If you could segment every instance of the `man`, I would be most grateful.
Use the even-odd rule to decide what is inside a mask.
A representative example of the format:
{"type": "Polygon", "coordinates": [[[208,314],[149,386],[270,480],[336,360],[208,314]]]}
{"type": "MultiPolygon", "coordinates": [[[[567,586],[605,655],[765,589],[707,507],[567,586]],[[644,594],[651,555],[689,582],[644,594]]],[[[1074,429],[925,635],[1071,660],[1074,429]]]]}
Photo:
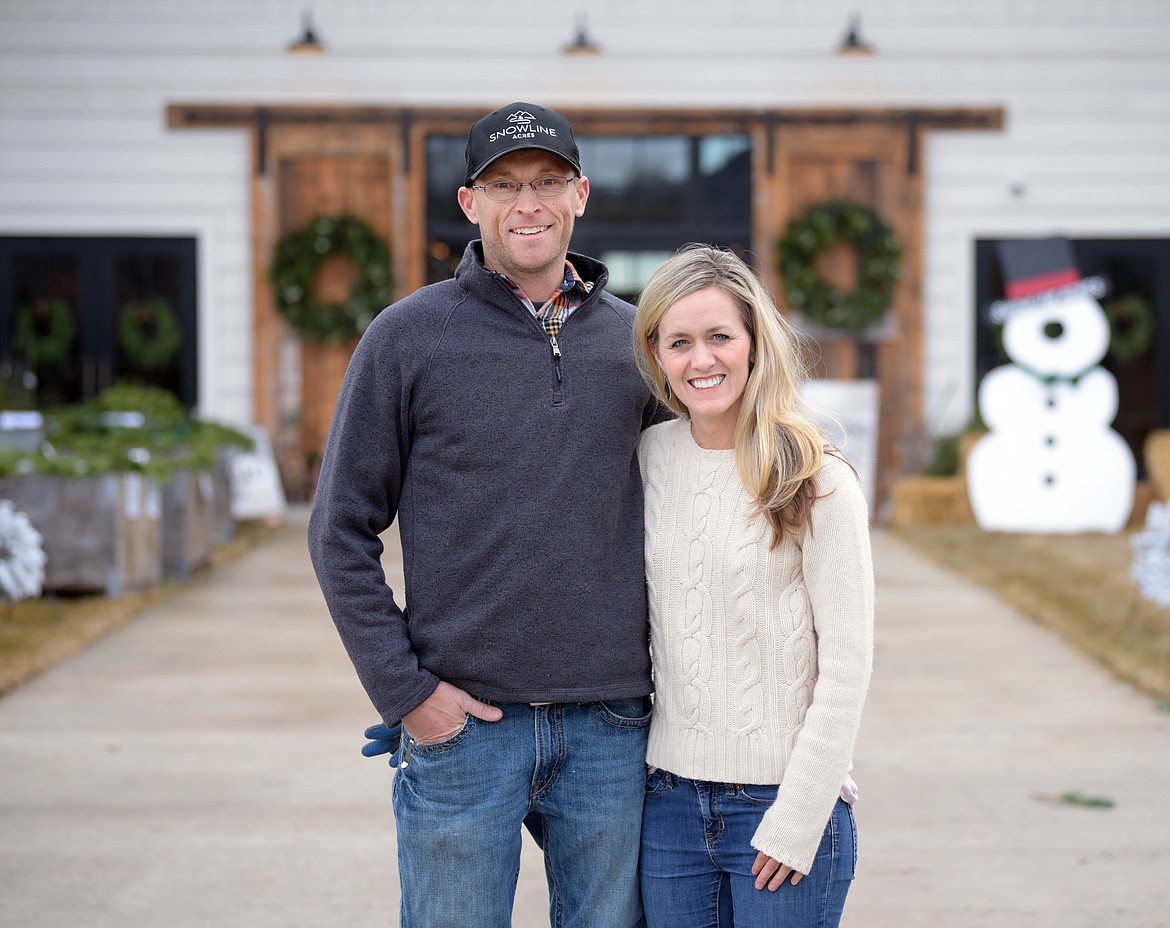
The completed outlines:
{"type": "Polygon", "coordinates": [[[383,311],[366,332],[351,360],[335,411],[309,527],[309,548],[324,596],[362,683],[386,725],[403,724],[393,794],[398,839],[403,927],[509,925],[524,825],[544,851],[554,926],[621,928],[643,924],[636,875],[651,687],[643,573],[641,484],[635,459],[639,433],[658,413],[631,360],[632,307],[603,291],[608,272],[598,261],[567,252],[575,220],[584,213],[590,191],[570,125],[560,113],[517,102],[479,119],[468,134],[466,176],[457,200],[482,237],[468,246],[454,279],[428,286],[383,311]],[[383,577],[379,536],[398,515],[403,550],[406,605],[401,607],[383,577]]]}

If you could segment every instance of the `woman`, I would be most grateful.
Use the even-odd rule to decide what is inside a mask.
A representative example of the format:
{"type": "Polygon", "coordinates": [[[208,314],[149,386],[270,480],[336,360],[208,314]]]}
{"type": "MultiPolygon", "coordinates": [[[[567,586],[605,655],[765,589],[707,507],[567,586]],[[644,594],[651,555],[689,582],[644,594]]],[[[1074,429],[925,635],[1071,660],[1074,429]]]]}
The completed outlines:
{"type": "Polygon", "coordinates": [[[641,862],[643,898],[649,926],[837,926],[854,871],[856,852],[851,759],[872,664],[873,583],[866,504],[855,473],[801,409],[797,388],[801,374],[796,337],[751,269],[732,253],[707,246],[689,246],[655,271],[640,298],[634,329],[635,354],[647,383],[681,418],[654,426],[642,435],[640,460],[645,488],[645,548],[656,694],[649,744],[641,862]]]}

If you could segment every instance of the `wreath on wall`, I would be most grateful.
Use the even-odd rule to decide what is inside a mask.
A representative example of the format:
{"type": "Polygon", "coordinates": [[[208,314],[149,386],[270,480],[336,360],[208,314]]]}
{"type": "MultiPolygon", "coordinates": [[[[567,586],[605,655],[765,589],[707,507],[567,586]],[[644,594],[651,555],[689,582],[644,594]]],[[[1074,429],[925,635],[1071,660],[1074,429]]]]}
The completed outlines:
{"type": "Polygon", "coordinates": [[[1101,303],[1110,324],[1109,354],[1121,365],[1126,365],[1144,354],[1152,344],[1156,330],[1156,320],[1148,301],[1141,294],[1132,293],[1125,296],[1101,303]]]}
{"type": "Polygon", "coordinates": [[[893,291],[900,274],[901,247],[897,238],[872,210],[848,200],[838,199],[817,204],[790,222],[778,245],[778,262],[788,306],[824,326],[858,332],[880,321],[891,304],[893,291]],[[817,270],[816,261],[821,252],[839,245],[851,245],[857,253],[857,282],[853,290],[845,290],[826,281],[817,270]]]}
{"type": "Polygon", "coordinates": [[[118,323],[118,338],[120,347],[134,366],[139,370],[152,371],[165,367],[179,350],[182,343],[182,330],[176,314],[168,301],[160,297],[127,302],[120,311],[118,323]]]}
{"type": "Polygon", "coordinates": [[[26,363],[33,367],[56,365],[68,361],[72,354],[72,347],[77,335],[77,326],[72,309],[66,301],[58,298],[34,300],[23,304],[17,308],[13,322],[12,341],[13,347],[26,363]]]}
{"type": "Polygon", "coordinates": [[[276,309],[298,332],[310,340],[328,343],[349,341],[360,337],[377,313],[392,300],[393,277],[388,246],[367,223],[351,215],[317,216],[303,227],[289,233],[277,243],[268,275],[273,285],[276,309]],[[347,302],[323,302],[314,291],[314,277],[326,260],[336,256],[344,257],[357,268],[347,302]]]}

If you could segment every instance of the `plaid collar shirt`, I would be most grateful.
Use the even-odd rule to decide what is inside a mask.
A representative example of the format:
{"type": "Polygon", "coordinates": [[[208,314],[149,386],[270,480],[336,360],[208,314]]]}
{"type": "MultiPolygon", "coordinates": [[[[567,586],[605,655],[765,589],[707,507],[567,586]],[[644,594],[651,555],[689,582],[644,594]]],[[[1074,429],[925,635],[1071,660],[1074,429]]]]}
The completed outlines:
{"type": "Polygon", "coordinates": [[[530,310],[549,336],[555,339],[567,319],[583,302],[594,286],[593,282],[587,282],[582,280],[571,263],[566,260],[564,277],[558,290],[548,301],[538,308],[519,286],[503,273],[497,272],[517,296],[530,310]]]}

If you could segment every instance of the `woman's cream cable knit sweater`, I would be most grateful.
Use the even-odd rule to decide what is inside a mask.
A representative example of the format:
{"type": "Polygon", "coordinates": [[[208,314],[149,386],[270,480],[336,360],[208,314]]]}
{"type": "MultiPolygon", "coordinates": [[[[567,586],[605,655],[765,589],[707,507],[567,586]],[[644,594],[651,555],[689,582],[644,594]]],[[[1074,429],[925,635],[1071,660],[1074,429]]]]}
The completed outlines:
{"type": "Polygon", "coordinates": [[[872,665],[873,621],[873,576],[866,503],[853,470],[838,458],[828,455],[818,476],[811,523],[798,539],[789,538],[769,552],[770,530],[764,518],[751,516],[752,501],[738,479],[733,450],[704,450],[694,442],[686,418],[647,429],[640,443],[640,461],[645,489],[645,550],[656,692],[647,763],[687,778],[728,783],[779,784],[779,792],[751,842],[756,849],[801,872],[809,873],[822,835],[849,769],[872,665]]]}

